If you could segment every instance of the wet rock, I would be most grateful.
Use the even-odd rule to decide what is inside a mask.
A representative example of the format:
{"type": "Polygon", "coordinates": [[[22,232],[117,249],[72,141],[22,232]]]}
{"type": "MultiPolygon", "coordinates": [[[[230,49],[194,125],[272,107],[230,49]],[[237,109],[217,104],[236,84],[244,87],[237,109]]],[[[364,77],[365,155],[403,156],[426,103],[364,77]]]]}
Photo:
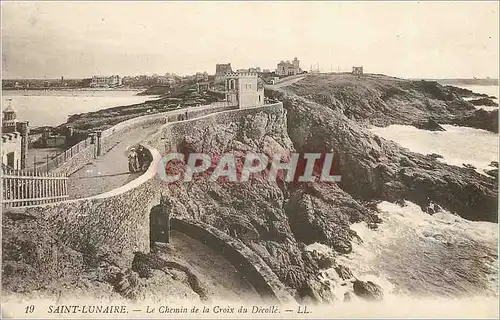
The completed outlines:
{"type": "Polygon", "coordinates": [[[441,158],[442,160],[443,156],[436,153],[430,153],[432,154],[428,154],[427,156],[433,159],[437,159],[441,158]]]}
{"type": "Polygon", "coordinates": [[[491,161],[489,165],[489,166],[493,167],[498,168],[499,164],[498,161],[491,161]]]}
{"type": "Polygon", "coordinates": [[[315,250],[313,251],[304,251],[303,256],[303,258],[304,262],[310,264],[316,270],[323,269],[327,269],[333,266],[335,262],[335,260],[333,256],[329,254],[322,253],[315,250]]]}
{"type": "Polygon", "coordinates": [[[311,279],[306,282],[304,287],[299,290],[299,296],[302,300],[306,297],[311,298],[314,302],[325,303],[332,303],[335,301],[335,297],[328,284],[315,280],[311,279]]]}
{"type": "Polygon", "coordinates": [[[345,292],[344,295],[344,300],[342,301],[347,302],[348,302],[352,300],[352,293],[350,292],[345,292]]]}
{"type": "Polygon", "coordinates": [[[494,177],[496,180],[498,177],[498,169],[492,169],[490,170],[485,170],[485,173],[489,175],[490,176],[494,177]]]}
{"type": "Polygon", "coordinates": [[[394,202],[394,203],[400,206],[401,207],[405,207],[406,205],[405,200],[403,199],[399,199],[394,202]]]}
{"type": "Polygon", "coordinates": [[[319,185],[315,184],[305,186],[294,191],[290,199],[284,207],[289,219],[290,226],[296,239],[307,244],[311,244],[317,242],[325,244],[331,247],[339,253],[348,253],[352,251],[351,241],[354,235],[350,231],[349,225],[354,222],[358,222],[364,219],[369,219],[370,215],[374,215],[372,212],[334,184],[326,185],[319,185]]]}
{"type": "Polygon", "coordinates": [[[348,267],[341,265],[337,265],[339,266],[335,267],[335,270],[339,276],[342,280],[348,280],[353,278],[354,276],[351,271],[348,267]]]}
{"type": "Polygon", "coordinates": [[[435,213],[443,211],[442,210],[442,209],[439,205],[432,203],[431,202],[428,206],[423,209],[423,211],[431,215],[435,214],[435,213]]]}
{"type": "Polygon", "coordinates": [[[478,109],[474,111],[451,119],[450,118],[450,123],[460,126],[464,126],[471,127],[479,129],[487,130],[491,132],[498,133],[498,110],[489,111],[482,109],[478,109]]]}
{"type": "Polygon", "coordinates": [[[463,166],[468,169],[472,170],[476,170],[476,167],[473,165],[464,163],[463,166]]]}
{"type": "Polygon", "coordinates": [[[476,106],[498,106],[498,104],[489,98],[478,98],[480,99],[469,100],[468,102],[476,106]]]}
{"type": "Polygon", "coordinates": [[[367,223],[368,228],[372,230],[377,230],[378,228],[378,224],[374,223],[367,223]]]}
{"type": "Polygon", "coordinates": [[[445,129],[434,120],[433,119],[429,119],[425,122],[418,122],[413,124],[415,127],[423,130],[434,131],[446,131],[445,129]]]}
{"type": "Polygon", "coordinates": [[[366,281],[356,280],[353,284],[353,289],[355,294],[360,297],[367,300],[382,300],[383,298],[383,292],[381,287],[371,281],[366,281]]]}

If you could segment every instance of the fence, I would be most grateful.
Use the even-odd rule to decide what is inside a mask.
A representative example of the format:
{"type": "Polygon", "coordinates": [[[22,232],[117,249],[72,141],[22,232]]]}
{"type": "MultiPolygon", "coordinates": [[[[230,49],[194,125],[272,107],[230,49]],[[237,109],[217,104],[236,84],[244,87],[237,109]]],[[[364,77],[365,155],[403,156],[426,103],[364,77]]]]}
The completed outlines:
{"type": "Polygon", "coordinates": [[[30,171],[42,172],[47,173],[56,168],[70,159],[81,151],[90,146],[96,146],[96,144],[91,144],[91,138],[89,137],[81,141],[70,148],[49,159],[48,156],[46,163],[40,165],[35,162],[37,160],[34,160],[34,167],[29,169],[25,169],[21,170],[21,174],[32,172],[30,171]]]}
{"type": "Polygon", "coordinates": [[[47,173],[38,172],[34,171],[30,172],[22,172],[9,169],[4,167],[2,171],[2,207],[18,207],[36,205],[61,201],[68,198],[67,181],[67,177],[61,174],[47,173]]]}

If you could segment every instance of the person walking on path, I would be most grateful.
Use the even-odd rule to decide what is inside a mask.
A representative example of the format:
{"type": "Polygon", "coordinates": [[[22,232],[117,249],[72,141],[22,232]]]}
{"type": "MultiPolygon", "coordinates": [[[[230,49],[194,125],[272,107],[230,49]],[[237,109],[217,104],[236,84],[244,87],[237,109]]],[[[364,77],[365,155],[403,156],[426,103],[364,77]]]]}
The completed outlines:
{"type": "Polygon", "coordinates": [[[143,166],[144,161],[143,152],[143,146],[139,146],[137,153],[138,165],[138,167],[141,171],[143,166]]]}
{"type": "Polygon", "coordinates": [[[139,168],[138,162],[138,158],[137,153],[135,149],[131,149],[129,154],[128,157],[128,161],[129,171],[133,173],[137,172],[139,168]]]}
{"type": "Polygon", "coordinates": [[[141,171],[146,171],[148,168],[152,160],[151,154],[147,148],[140,146],[138,150],[138,153],[139,167],[141,171]]]}
{"type": "Polygon", "coordinates": [[[147,171],[153,159],[152,160],[152,156],[150,152],[147,148],[143,148],[143,165],[142,169],[143,171],[147,171]]]}

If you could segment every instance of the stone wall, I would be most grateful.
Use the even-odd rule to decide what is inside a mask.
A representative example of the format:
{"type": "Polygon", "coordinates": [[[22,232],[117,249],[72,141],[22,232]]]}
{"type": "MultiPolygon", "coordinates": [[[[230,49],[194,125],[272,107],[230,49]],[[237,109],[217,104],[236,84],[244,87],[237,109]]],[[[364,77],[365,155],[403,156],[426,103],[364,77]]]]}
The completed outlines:
{"type": "MultiPolygon", "coordinates": [[[[235,108],[228,105],[222,105],[217,104],[186,109],[182,109],[156,114],[137,117],[121,122],[114,126],[103,131],[101,137],[101,150],[103,155],[116,145],[120,140],[122,135],[139,127],[160,126],[173,121],[185,120],[186,112],[188,119],[223,111],[235,108]]],[[[90,162],[94,159],[94,151],[95,145],[90,145],[86,148],[82,148],[80,152],[54,170],[55,173],[62,173],[68,175],[72,174],[90,162]]]]}
{"type": "Polygon", "coordinates": [[[259,112],[264,112],[268,114],[276,114],[276,117],[280,117],[283,111],[283,106],[281,102],[270,104],[259,107],[224,111],[214,114],[205,116],[195,119],[189,119],[186,121],[171,123],[164,126],[161,131],[150,140],[148,144],[153,146],[161,153],[176,151],[177,150],[177,146],[188,134],[194,130],[201,130],[205,128],[209,129],[219,124],[227,124],[233,122],[239,122],[247,116],[255,114],[259,112]]]}
{"type": "MultiPolygon", "coordinates": [[[[166,185],[156,177],[157,169],[162,157],[157,148],[164,150],[166,145],[178,143],[185,133],[189,132],[195,126],[199,128],[208,128],[216,124],[240,121],[250,115],[262,112],[273,114],[282,114],[283,110],[281,103],[261,107],[239,110],[234,110],[205,115],[200,118],[166,124],[145,144],[153,155],[153,160],[147,172],[136,179],[121,187],[93,197],[31,207],[11,209],[4,214],[17,214],[34,217],[56,234],[57,241],[77,251],[83,251],[90,247],[95,249],[98,256],[109,255],[118,256],[122,267],[131,267],[134,253],[138,251],[146,253],[150,252],[149,239],[149,217],[152,207],[158,204],[162,189],[166,189],[166,185]]],[[[215,250],[222,250],[229,261],[247,275],[248,279],[261,294],[277,298],[281,302],[291,301],[291,297],[271,269],[252,251],[241,242],[202,222],[184,220],[180,217],[173,217],[173,227],[207,244],[215,250]]],[[[215,111],[211,110],[197,110],[192,115],[201,115],[215,111]]],[[[112,144],[111,139],[107,139],[106,143],[112,144]]]]}
{"type": "Polygon", "coordinates": [[[21,160],[21,136],[19,132],[10,133],[2,134],[2,149],[1,153],[2,157],[2,163],[6,165],[10,165],[14,169],[20,169],[21,167],[20,158],[21,160]],[[8,164],[7,155],[8,153],[13,153],[13,163],[8,164]]]}
{"type": "Polygon", "coordinates": [[[57,238],[64,244],[78,251],[82,251],[90,246],[94,248],[100,253],[110,253],[121,256],[121,259],[125,265],[131,263],[134,251],[149,252],[149,214],[152,206],[158,202],[160,189],[155,178],[157,165],[160,160],[160,155],[155,149],[148,147],[153,156],[153,161],[146,173],[136,179],[121,187],[101,195],[83,199],[79,199],[51,204],[5,210],[5,214],[21,214],[39,219],[57,234],[57,238]]]}

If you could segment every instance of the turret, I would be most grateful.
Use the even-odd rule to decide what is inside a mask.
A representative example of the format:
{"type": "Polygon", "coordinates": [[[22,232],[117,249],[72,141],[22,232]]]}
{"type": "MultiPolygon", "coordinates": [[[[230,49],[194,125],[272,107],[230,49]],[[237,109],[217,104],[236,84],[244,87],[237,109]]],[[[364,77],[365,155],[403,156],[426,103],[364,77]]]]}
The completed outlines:
{"type": "Polygon", "coordinates": [[[18,122],[17,117],[16,111],[14,109],[11,104],[11,99],[9,99],[9,105],[3,110],[2,117],[2,132],[5,133],[11,133],[16,131],[17,123],[18,122]]]}

